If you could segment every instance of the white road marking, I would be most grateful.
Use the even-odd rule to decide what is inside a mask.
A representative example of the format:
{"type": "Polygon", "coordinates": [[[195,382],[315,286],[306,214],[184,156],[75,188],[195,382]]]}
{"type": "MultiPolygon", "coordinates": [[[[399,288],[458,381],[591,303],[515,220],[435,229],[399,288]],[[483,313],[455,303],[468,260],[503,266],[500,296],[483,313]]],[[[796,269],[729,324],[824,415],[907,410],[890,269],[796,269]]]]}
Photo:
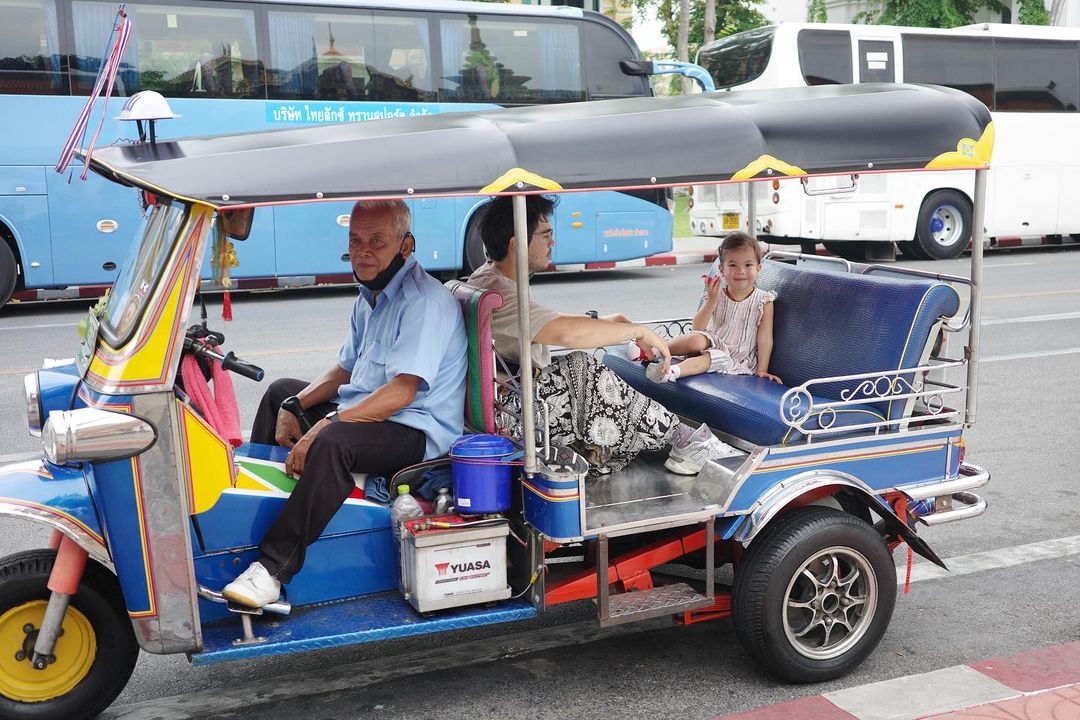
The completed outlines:
{"type": "Polygon", "coordinates": [[[979,359],[980,364],[1006,361],[1049,357],[1067,355],[1080,354],[1080,347],[1074,347],[1055,350],[1046,350],[984,357],[979,359]]]}
{"type": "MultiPolygon", "coordinates": [[[[1010,547],[984,552],[944,559],[949,570],[945,570],[919,557],[912,568],[911,583],[990,571],[1050,559],[1080,555],[1080,535],[1076,535],[1010,547]]],[[[898,567],[898,585],[904,585],[905,564],[901,563],[898,567]]]]}
{"type": "Polygon", "coordinates": [[[30,330],[46,328],[73,327],[77,326],[78,323],[55,323],[53,324],[23,325],[19,326],[0,326],[0,331],[7,331],[30,330]]]}
{"type": "Polygon", "coordinates": [[[1012,263],[997,263],[993,264],[989,263],[984,263],[984,269],[989,269],[1007,267],[1029,266],[1037,264],[1034,262],[1014,262],[1012,263]]]}
{"type": "Polygon", "coordinates": [[[960,665],[920,674],[907,676],[826,693],[823,697],[860,720],[912,720],[1014,697],[1018,692],[968,666],[960,665]]]}
{"type": "Polygon", "coordinates": [[[16,463],[43,457],[41,451],[36,452],[28,452],[16,453],[4,455],[0,455],[0,464],[16,463]]]}
{"type": "Polygon", "coordinates": [[[1055,321],[1063,320],[1080,319],[1080,311],[1076,312],[1072,312],[1014,317],[985,319],[981,322],[983,326],[1055,321]]]}

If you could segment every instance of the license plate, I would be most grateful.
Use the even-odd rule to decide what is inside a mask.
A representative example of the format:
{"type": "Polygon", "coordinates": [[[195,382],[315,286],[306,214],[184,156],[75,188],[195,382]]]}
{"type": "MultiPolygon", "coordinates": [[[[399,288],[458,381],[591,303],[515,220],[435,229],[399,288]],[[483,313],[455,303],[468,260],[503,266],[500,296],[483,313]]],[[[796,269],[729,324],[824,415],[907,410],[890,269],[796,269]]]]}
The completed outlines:
{"type": "Polygon", "coordinates": [[[722,220],[722,230],[738,230],[740,226],[740,213],[723,213],[722,220]]]}

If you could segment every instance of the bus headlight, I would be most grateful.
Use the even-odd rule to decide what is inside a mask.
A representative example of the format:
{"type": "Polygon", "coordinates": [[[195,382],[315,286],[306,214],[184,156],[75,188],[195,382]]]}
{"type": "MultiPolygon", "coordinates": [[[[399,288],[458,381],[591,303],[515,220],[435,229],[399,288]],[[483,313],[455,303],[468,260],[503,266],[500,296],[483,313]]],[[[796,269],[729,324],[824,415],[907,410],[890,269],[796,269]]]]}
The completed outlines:
{"type": "Polygon", "coordinates": [[[80,408],[75,410],[50,412],[41,433],[45,453],[50,461],[56,464],[81,461],[101,461],[123,459],[140,453],[150,447],[156,441],[156,432],[150,424],[135,416],[94,408],[80,408]]]}
{"type": "Polygon", "coordinates": [[[34,372],[24,376],[24,383],[29,431],[32,436],[39,437],[42,431],[43,417],[39,379],[38,373],[34,372]]]}

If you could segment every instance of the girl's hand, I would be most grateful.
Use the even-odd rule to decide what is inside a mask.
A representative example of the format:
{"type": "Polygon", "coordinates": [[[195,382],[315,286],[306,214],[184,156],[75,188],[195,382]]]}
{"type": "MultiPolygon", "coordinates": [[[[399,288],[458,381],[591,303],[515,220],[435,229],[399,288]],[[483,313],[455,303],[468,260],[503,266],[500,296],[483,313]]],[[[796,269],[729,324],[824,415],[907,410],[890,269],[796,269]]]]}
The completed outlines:
{"type": "Polygon", "coordinates": [[[706,297],[709,302],[714,302],[718,300],[722,291],[721,280],[720,276],[711,277],[706,275],[705,280],[706,297]]]}
{"type": "Polygon", "coordinates": [[[768,371],[759,371],[754,374],[758,377],[764,378],[770,380],[779,384],[783,384],[780,378],[777,376],[767,372],[768,371]]]}

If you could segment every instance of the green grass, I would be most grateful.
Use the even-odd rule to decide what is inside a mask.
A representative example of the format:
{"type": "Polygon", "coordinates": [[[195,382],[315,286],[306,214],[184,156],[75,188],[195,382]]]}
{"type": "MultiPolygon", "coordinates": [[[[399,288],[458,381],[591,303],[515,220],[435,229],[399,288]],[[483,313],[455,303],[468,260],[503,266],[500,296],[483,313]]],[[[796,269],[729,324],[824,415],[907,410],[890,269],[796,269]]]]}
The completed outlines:
{"type": "Polygon", "coordinates": [[[688,197],[684,195],[675,195],[676,206],[674,216],[674,220],[673,237],[689,237],[691,234],[688,212],[688,197]]]}

